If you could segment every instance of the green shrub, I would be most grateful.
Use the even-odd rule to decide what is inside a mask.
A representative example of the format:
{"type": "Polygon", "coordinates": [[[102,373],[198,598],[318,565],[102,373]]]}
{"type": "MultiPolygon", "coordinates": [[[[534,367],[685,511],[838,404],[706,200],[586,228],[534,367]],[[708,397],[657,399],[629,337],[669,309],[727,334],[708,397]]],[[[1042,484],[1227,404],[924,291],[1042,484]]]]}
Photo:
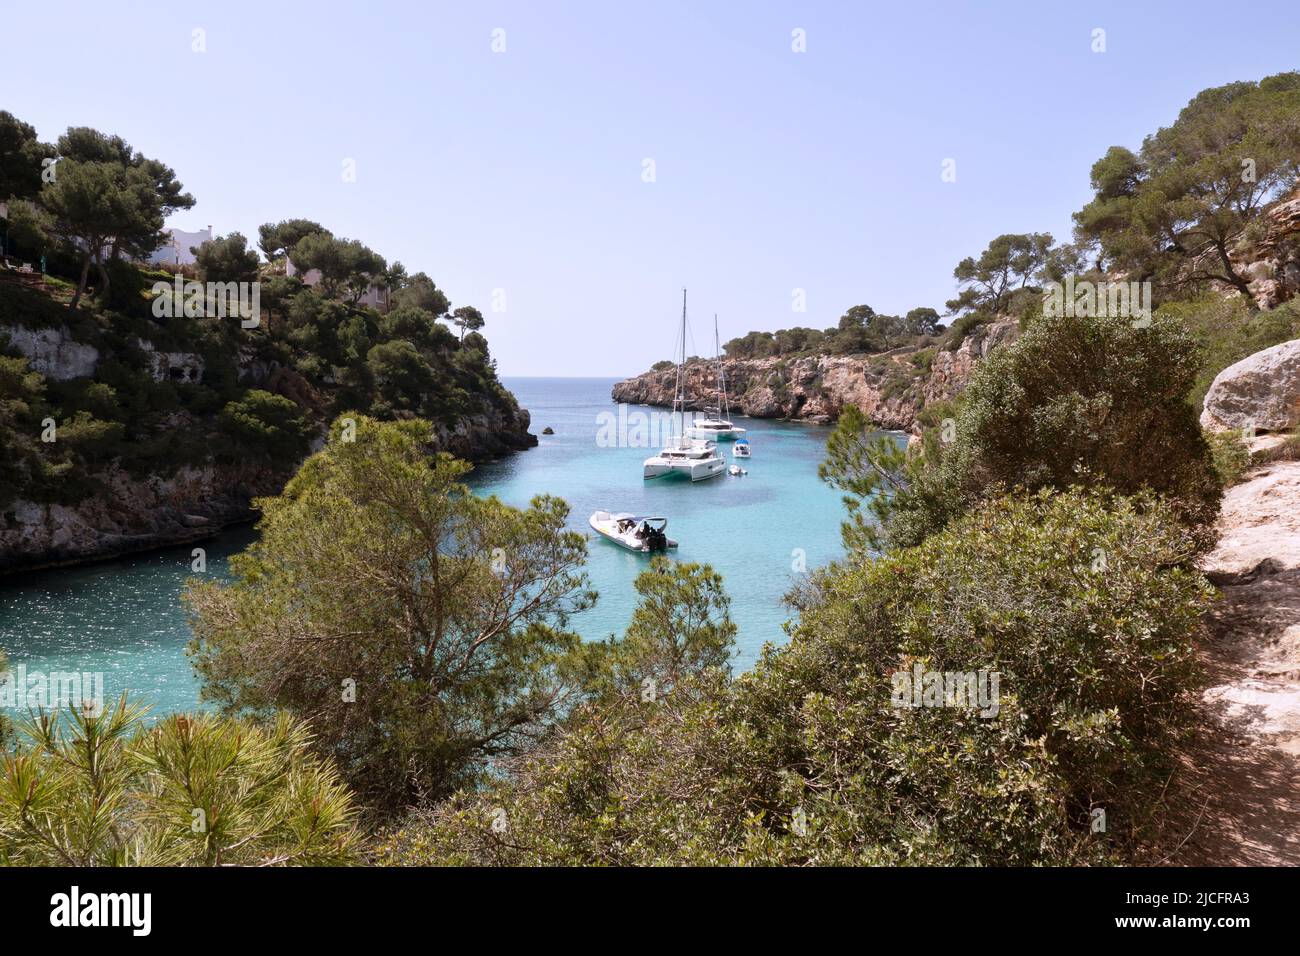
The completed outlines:
{"type": "Polygon", "coordinates": [[[1247,444],[1238,432],[1229,430],[1206,433],[1206,439],[1210,448],[1215,472],[1219,479],[1222,487],[1226,489],[1239,481],[1251,464],[1251,455],[1247,444]]]}
{"type": "Polygon", "coordinates": [[[577,709],[539,749],[509,766],[510,776],[417,815],[379,842],[381,862],[485,864],[924,864],[1011,865],[1092,863],[1128,860],[1155,815],[1179,745],[1195,725],[1198,675],[1192,639],[1211,592],[1190,565],[1196,543],[1168,506],[1151,497],[1126,498],[1078,489],[990,500],[923,545],[863,565],[821,571],[799,598],[801,618],[787,647],[768,647],[754,670],[730,683],[716,668],[701,668],[682,681],[682,692],[650,700],[630,689],[577,709]],[[924,672],[997,672],[999,688],[981,706],[898,706],[896,675],[924,672]],[[1105,834],[1092,833],[1096,809],[1105,811],[1105,834]]]}
{"type": "Polygon", "coordinates": [[[1213,295],[1191,301],[1162,304],[1155,314],[1181,320],[1196,338],[1200,366],[1189,390],[1189,401],[1199,412],[1207,391],[1215,376],[1225,368],[1259,351],[1300,336],[1300,301],[1294,300],[1272,310],[1254,311],[1244,299],[1213,295]]]}
{"type": "Polygon", "coordinates": [[[297,405],[290,399],[254,388],[239,400],[227,404],[220,414],[220,427],[230,444],[230,455],[238,457],[247,457],[281,467],[292,465],[301,460],[307,450],[312,431],[297,405]]]}
{"type": "MultiPolygon", "coordinates": [[[[928,436],[924,456],[902,470],[896,462],[873,462],[871,454],[831,454],[822,476],[863,501],[883,487],[885,471],[893,472],[893,493],[885,503],[883,542],[894,545],[913,546],[998,488],[1064,488],[1072,485],[1107,486],[1127,495],[1148,489],[1165,496],[1189,526],[1207,527],[1216,519],[1221,486],[1194,410],[1185,401],[1199,367],[1195,341],[1180,321],[1162,317],[1146,328],[1136,328],[1126,319],[1042,316],[1013,344],[997,350],[975,369],[950,435],[928,436]]],[[[850,434],[842,444],[853,452],[859,445],[850,434]]],[[[854,428],[853,422],[842,422],[837,431],[854,428]]]]}
{"type": "Polygon", "coordinates": [[[30,866],[219,865],[338,865],[354,860],[360,842],[351,797],[331,764],[309,753],[310,734],[305,725],[283,717],[263,727],[206,713],[198,716],[172,715],[149,727],[142,724],[143,709],[128,704],[125,698],[98,713],[75,707],[66,715],[44,713],[25,723],[16,752],[5,756],[0,771],[0,864],[30,866]]]}

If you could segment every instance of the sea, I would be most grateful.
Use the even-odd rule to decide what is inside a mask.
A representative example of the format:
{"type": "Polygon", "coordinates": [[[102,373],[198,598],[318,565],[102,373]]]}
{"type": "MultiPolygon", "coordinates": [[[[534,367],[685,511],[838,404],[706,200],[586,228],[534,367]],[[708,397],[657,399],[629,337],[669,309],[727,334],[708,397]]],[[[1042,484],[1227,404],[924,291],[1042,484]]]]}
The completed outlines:
{"type": "MultiPolygon", "coordinates": [[[[612,378],[505,377],[502,381],[530,411],[539,446],[476,467],[468,480],[474,491],[522,508],[541,492],[562,497],[570,505],[570,527],[589,534],[588,518],[596,509],[666,516],[669,536],[679,541],[673,560],[707,563],[721,574],[738,630],[733,669],[751,668],[765,644],[784,644],[791,613],[784,596],[809,571],[842,555],[839,527],[844,514],[839,494],[816,477],[830,429],[823,426],[732,416],[746,430],[753,457],[733,460],[730,442],[718,445],[724,457],[748,470],[744,476],[723,475],[702,482],[642,478],[641,462],[659,448],[647,446],[657,410],[642,406],[617,406],[611,399],[612,378]]],[[[101,674],[105,696],[111,701],[124,690],[159,714],[200,708],[199,685],[185,650],[191,636],[179,596],[192,571],[192,544],[98,563],[0,578],[0,643],[12,672],[22,665],[28,673],[101,674]]],[[[575,616],[570,625],[586,639],[600,639],[623,633],[635,608],[634,580],[649,560],[590,534],[587,573],[599,597],[594,607],[575,616]]],[[[257,539],[252,525],[232,528],[205,544],[208,575],[227,576],[227,559],[257,539]]]]}

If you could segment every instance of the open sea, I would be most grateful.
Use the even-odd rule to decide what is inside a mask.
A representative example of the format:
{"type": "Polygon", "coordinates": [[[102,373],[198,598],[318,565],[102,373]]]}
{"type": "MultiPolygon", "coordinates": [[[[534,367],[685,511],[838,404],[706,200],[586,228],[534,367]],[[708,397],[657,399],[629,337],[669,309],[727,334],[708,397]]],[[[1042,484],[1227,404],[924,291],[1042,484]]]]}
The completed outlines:
{"type": "MultiPolygon", "coordinates": [[[[722,574],[737,627],[736,669],[751,667],[765,642],[783,643],[789,612],[782,599],[801,572],[841,556],[839,494],[816,478],[829,428],[732,416],[735,423],[747,428],[754,457],[739,463],[750,472],[742,477],[722,476],[698,483],[670,479],[642,480],[640,463],[659,448],[621,447],[597,439],[618,409],[609,396],[615,378],[503,378],[530,414],[540,446],[476,468],[468,480],[476,492],[522,507],[538,493],[556,494],[570,503],[570,526],[587,533],[590,513],[601,509],[668,516],[668,533],[681,544],[672,554],[677,560],[707,562],[722,574]]],[[[97,564],[0,578],[0,647],[8,656],[10,670],[103,672],[105,697],[112,699],[125,690],[160,713],[198,707],[198,686],[185,653],[189,632],[178,598],[190,570],[190,545],[97,564]]],[[[627,552],[591,533],[587,572],[600,597],[595,607],[574,618],[573,626],[585,637],[596,639],[623,632],[635,605],[634,579],[649,558],[627,552]]],[[[225,575],[227,558],[256,538],[253,528],[242,526],[205,543],[209,574],[225,575]]],[[[630,405],[629,421],[654,410],[630,405]]],[[[731,465],[731,443],[718,446],[731,465]]]]}

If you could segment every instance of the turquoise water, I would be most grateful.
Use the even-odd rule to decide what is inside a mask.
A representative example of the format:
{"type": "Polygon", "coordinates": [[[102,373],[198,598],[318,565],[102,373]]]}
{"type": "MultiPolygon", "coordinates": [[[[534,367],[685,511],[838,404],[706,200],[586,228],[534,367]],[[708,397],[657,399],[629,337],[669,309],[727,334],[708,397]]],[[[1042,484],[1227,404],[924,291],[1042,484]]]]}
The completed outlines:
{"type": "MultiPolygon", "coordinates": [[[[588,532],[587,517],[597,509],[667,515],[678,559],[711,563],[722,575],[739,631],[736,664],[741,670],[752,665],[765,642],[782,643],[788,612],[781,599],[804,567],[813,568],[841,554],[839,495],[816,478],[828,428],[740,418],[754,449],[747,477],[722,476],[702,482],[641,479],[641,462],[658,448],[598,446],[599,414],[617,411],[609,396],[614,379],[513,379],[504,382],[530,411],[539,447],[478,467],[469,480],[476,491],[521,507],[542,491],[559,495],[571,504],[571,527],[588,532]],[[540,434],[549,425],[555,435],[540,434]]],[[[160,712],[195,708],[199,689],[183,650],[190,637],[177,597],[190,572],[190,546],[110,562],[0,579],[0,643],[13,667],[23,664],[31,671],[103,671],[107,697],[127,689],[160,712]]],[[[587,571],[600,596],[595,607],[574,619],[574,628],[590,639],[623,632],[636,602],[631,582],[649,560],[591,536],[587,571]]],[[[209,575],[225,575],[227,558],[254,538],[251,529],[241,527],[206,543],[209,575]]],[[[730,444],[720,445],[730,464],[730,444]]]]}
{"type": "MultiPolygon", "coordinates": [[[[838,530],[843,511],[839,494],[816,477],[830,428],[735,416],[732,420],[747,430],[754,457],[738,463],[750,473],[743,477],[722,476],[695,483],[674,479],[642,480],[642,462],[659,448],[597,446],[599,413],[617,411],[609,392],[616,379],[510,379],[504,380],[532,416],[532,431],[539,436],[539,448],[477,468],[472,483],[478,491],[495,494],[509,504],[523,506],[539,490],[559,494],[571,505],[571,526],[588,532],[587,519],[596,509],[668,516],[668,535],[680,542],[675,559],[710,563],[722,576],[732,603],[732,616],[738,627],[736,665],[743,670],[753,664],[765,642],[784,643],[783,622],[790,616],[781,599],[798,577],[796,561],[811,569],[843,554],[838,530]],[[554,436],[540,434],[549,425],[554,436]]],[[[636,596],[630,583],[649,560],[591,535],[587,573],[600,596],[596,606],[579,617],[576,627],[586,638],[621,633],[631,618],[636,596]]],[[[729,465],[732,461],[730,442],[718,445],[729,465]]],[[[652,411],[642,406],[629,406],[629,413],[652,411]]]]}
{"type": "Polygon", "coordinates": [[[25,664],[28,672],[102,672],[105,698],[112,701],[125,690],[158,713],[196,709],[200,687],[183,649],[191,638],[178,597],[186,580],[192,576],[192,549],[197,546],[206,549],[207,575],[226,576],[226,558],[247,546],[256,537],[249,526],[229,530],[208,541],[95,564],[0,578],[0,649],[4,649],[10,670],[25,664]]]}

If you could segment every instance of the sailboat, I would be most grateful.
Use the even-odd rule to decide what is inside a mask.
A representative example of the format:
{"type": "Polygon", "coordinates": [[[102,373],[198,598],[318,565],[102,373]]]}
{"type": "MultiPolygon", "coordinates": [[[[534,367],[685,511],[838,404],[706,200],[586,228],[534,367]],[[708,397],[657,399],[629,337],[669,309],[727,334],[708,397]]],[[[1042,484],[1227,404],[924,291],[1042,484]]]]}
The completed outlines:
{"type": "MultiPolygon", "coordinates": [[[[643,464],[643,478],[648,479],[678,475],[686,476],[693,482],[707,479],[722,474],[726,468],[725,460],[717,455],[715,442],[689,437],[684,433],[670,439],[659,454],[646,459],[643,464]]],[[[686,292],[684,288],[680,337],[681,361],[677,367],[675,389],[671,420],[685,422],[684,368],[686,349],[686,292]]]]}
{"type": "Polygon", "coordinates": [[[715,351],[717,367],[717,380],[718,386],[717,407],[705,407],[706,415],[702,418],[696,418],[686,432],[691,437],[715,441],[731,441],[739,438],[745,434],[746,428],[736,426],[729,420],[730,410],[725,387],[725,370],[722,360],[718,333],[717,318],[715,313],[715,351]]]}

